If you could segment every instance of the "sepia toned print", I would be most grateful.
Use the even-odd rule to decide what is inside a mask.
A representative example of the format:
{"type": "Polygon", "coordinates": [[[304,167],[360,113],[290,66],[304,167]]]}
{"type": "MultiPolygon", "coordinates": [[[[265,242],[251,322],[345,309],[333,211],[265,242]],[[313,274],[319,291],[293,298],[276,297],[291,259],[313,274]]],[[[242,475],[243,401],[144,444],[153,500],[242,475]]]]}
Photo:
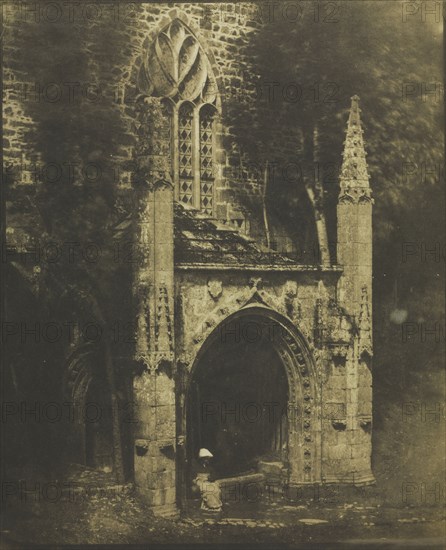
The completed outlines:
{"type": "Polygon", "coordinates": [[[2,2],[3,154],[2,217],[2,541],[17,548],[29,545],[184,545],[283,544],[290,548],[357,547],[443,548],[445,543],[445,307],[444,95],[442,57],[444,11],[441,1],[372,0],[244,2],[42,2],[2,2]]]}

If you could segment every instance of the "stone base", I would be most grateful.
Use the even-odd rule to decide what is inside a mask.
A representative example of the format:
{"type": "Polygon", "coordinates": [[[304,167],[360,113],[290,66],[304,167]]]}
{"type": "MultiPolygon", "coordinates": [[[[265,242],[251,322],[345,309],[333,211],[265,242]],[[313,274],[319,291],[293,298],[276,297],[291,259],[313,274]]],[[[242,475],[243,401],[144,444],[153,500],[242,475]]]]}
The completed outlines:
{"type": "Polygon", "coordinates": [[[370,472],[356,472],[353,474],[352,472],[351,476],[343,476],[329,475],[324,478],[323,484],[335,484],[340,485],[362,487],[360,486],[372,485],[376,483],[374,475],[370,472]]]}
{"type": "Polygon", "coordinates": [[[376,484],[376,480],[372,472],[368,472],[364,473],[360,472],[355,477],[355,486],[359,486],[372,485],[376,484]]]}
{"type": "Polygon", "coordinates": [[[175,492],[170,492],[168,500],[166,497],[166,491],[150,489],[146,489],[136,486],[136,495],[143,505],[156,516],[170,518],[180,517],[175,498],[175,492]]]}

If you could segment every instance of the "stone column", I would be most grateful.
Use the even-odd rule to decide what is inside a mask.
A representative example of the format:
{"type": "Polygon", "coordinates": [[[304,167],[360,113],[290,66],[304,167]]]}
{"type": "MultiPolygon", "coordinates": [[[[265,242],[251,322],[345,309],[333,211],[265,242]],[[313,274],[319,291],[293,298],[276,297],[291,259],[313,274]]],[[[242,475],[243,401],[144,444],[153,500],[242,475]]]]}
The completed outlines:
{"type": "Polygon", "coordinates": [[[168,176],[168,139],[162,131],[162,118],[160,105],[155,101],[150,104],[152,125],[151,140],[143,164],[147,169],[147,184],[142,183],[138,227],[140,262],[135,281],[136,299],[138,309],[136,359],[140,367],[134,379],[134,395],[136,422],[134,433],[134,458],[135,482],[138,493],[153,509],[154,513],[160,515],[176,515],[175,424],[174,341],[173,305],[174,301],[173,238],[173,187],[168,176]]]}
{"type": "Polygon", "coordinates": [[[338,262],[344,269],[339,282],[338,293],[339,302],[352,319],[357,329],[346,364],[346,390],[347,430],[349,438],[351,471],[355,483],[367,483],[374,480],[371,470],[371,414],[372,394],[371,367],[372,345],[372,212],[373,203],[365,152],[358,97],[353,95],[347,128],[340,182],[340,192],[337,209],[338,221],[337,233],[338,241],[337,250],[338,262]]]}

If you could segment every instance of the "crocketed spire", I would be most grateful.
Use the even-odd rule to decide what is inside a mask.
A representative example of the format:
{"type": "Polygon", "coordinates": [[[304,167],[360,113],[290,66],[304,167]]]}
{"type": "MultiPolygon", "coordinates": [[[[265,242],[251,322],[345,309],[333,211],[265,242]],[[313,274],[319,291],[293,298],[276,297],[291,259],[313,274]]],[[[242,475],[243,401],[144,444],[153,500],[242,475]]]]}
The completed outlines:
{"type": "Polygon", "coordinates": [[[370,193],[369,178],[366,159],[366,153],[364,148],[363,133],[360,116],[359,101],[359,97],[355,94],[351,99],[351,105],[347,128],[346,138],[344,144],[343,160],[340,178],[340,198],[357,200],[370,198],[370,193]]]}

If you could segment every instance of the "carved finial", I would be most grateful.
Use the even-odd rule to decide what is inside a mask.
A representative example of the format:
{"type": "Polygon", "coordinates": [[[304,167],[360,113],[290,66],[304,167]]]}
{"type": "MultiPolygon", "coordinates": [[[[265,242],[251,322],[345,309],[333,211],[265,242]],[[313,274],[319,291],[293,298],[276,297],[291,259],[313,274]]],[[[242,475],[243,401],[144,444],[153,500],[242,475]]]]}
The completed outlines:
{"type": "Polygon", "coordinates": [[[344,143],[343,161],[341,170],[340,181],[340,198],[362,199],[369,200],[371,196],[369,182],[369,178],[366,160],[366,155],[363,138],[363,132],[361,123],[359,103],[359,96],[355,95],[351,99],[351,105],[347,127],[346,139],[344,143]]]}
{"type": "Polygon", "coordinates": [[[262,278],[258,277],[260,278],[251,277],[249,280],[249,287],[253,289],[258,290],[262,289],[263,285],[263,283],[262,278]]]}
{"type": "Polygon", "coordinates": [[[155,345],[156,350],[162,352],[168,352],[172,351],[172,331],[169,307],[169,301],[168,292],[166,286],[161,284],[158,291],[158,300],[156,316],[155,333],[156,338],[155,345]]]}
{"type": "Polygon", "coordinates": [[[370,358],[373,356],[372,335],[372,327],[370,315],[368,291],[367,287],[365,284],[362,288],[360,312],[358,321],[359,333],[359,350],[361,358],[370,358]]]}
{"type": "Polygon", "coordinates": [[[362,330],[371,330],[370,321],[369,301],[368,296],[368,290],[366,285],[363,285],[361,291],[361,300],[359,316],[359,328],[362,330]]]}

